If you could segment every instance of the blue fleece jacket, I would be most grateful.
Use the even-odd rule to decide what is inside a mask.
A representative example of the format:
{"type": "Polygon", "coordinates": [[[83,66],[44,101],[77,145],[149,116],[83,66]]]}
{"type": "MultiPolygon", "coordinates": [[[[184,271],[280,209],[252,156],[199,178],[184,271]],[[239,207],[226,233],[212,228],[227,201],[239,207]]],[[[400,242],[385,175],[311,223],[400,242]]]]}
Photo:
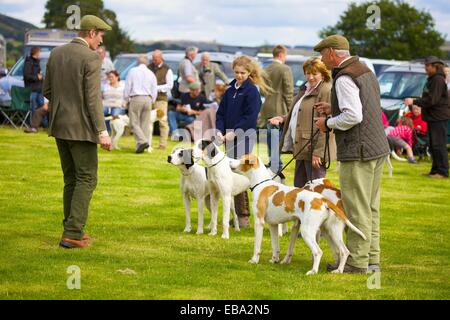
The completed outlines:
{"type": "Polygon", "coordinates": [[[233,80],[222,98],[219,108],[216,114],[216,128],[225,135],[227,129],[242,129],[245,131],[249,129],[256,129],[257,119],[261,106],[261,97],[257,88],[248,78],[237,90],[235,87],[236,80],[233,80]]]}

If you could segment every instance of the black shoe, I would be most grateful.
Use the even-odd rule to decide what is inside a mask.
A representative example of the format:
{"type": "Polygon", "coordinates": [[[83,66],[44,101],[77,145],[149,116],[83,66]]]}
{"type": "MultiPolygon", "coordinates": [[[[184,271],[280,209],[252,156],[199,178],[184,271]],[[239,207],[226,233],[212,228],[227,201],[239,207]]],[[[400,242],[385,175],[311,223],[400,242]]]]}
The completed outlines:
{"type": "Polygon", "coordinates": [[[149,144],[147,143],[143,143],[145,144],[138,145],[137,150],[136,148],[136,153],[143,153],[145,149],[149,148],[149,144]]]}
{"type": "MultiPolygon", "coordinates": [[[[352,265],[345,264],[344,268],[343,273],[354,274],[364,274],[368,272],[368,269],[366,268],[361,268],[350,266],[352,265]]],[[[339,263],[329,264],[328,262],[327,267],[327,271],[331,272],[338,269],[339,263]]],[[[374,272],[376,271],[372,271],[370,272],[374,272]]]]}

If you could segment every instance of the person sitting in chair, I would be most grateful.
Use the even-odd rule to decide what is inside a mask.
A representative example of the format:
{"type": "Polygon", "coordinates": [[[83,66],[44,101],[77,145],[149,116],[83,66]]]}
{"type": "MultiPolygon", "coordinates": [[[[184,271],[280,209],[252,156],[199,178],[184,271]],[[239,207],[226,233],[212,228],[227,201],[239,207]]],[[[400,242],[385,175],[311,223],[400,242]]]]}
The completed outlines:
{"type": "Polygon", "coordinates": [[[172,135],[173,132],[178,129],[178,122],[182,122],[186,125],[192,123],[200,113],[201,111],[205,109],[205,104],[211,103],[204,96],[200,94],[201,90],[201,84],[197,82],[189,84],[189,92],[181,94],[181,101],[177,105],[175,111],[169,111],[168,116],[170,131],[169,135],[172,135]]]}

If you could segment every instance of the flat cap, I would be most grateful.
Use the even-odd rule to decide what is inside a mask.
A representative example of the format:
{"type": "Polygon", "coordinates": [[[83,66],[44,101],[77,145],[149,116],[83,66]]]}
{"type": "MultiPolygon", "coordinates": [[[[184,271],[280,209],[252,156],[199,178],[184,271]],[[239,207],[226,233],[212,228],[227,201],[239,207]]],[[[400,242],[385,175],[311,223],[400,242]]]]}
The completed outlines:
{"type": "Polygon", "coordinates": [[[335,34],[337,35],[332,35],[327,37],[321,41],[314,47],[314,51],[320,52],[322,50],[326,48],[331,48],[339,50],[350,50],[349,42],[348,41],[344,36],[339,35],[335,34]]]}
{"type": "Polygon", "coordinates": [[[429,56],[425,58],[424,63],[425,64],[430,64],[439,63],[444,65],[444,62],[442,60],[435,56],[429,56]]]}
{"type": "Polygon", "coordinates": [[[200,83],[196,82],[194,82],[190,84],[189,87],[190,90],[196,90],[201,88],[201,87],[200,83]]]}
{"type": "Polygon", "coordinates": [[[108,31],[111,30],[111,26],[110,26],[105,22],[101,19],[93,15],[87,15],[83,16],[80,22],[80,30],[94,30],[92,29],[108,31]]]}

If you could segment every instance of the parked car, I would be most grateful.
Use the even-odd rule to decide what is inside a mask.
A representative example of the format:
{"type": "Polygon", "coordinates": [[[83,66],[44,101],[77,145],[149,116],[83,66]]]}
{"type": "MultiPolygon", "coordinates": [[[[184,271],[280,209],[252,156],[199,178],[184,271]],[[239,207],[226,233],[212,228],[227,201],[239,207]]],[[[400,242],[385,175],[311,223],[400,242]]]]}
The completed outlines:
{"type": "MultiPolygon", "coordinates": [[[[25,58],[21,57],[6,76],[0,79],[0,105],[8,108],[11,104],[11,97],[10,95],[12,86],[17,86],[24,87],[23,72],[25,62],[25,58]]],[[[46,66],[47,62],[50,55],[50,51],[41,52],[40,59],[40,64],[42,72],[45,78],[46,66]]]]}
{"type": "Polygon", "coordinates": [[[371,59],[371,61],[373,65],[375,70],[375,74],[378,76],[388,68],[392,66],[396,66],[406,64],[408,64],[408,61],[393,60],[379,59],[371,59]]]}
{"type": "Polygon", "coordinates": [[[395,66],[391,66],[379,75],[378,79],[380,87],[381,101],[381,106],[389,120],[391,125],[395,125],[397,118],[409,109],[403,102],[404,99],[408,97],[420,97],[427,80],[427,76],[425,72],[423,64],[410,63],[395,66]]]}

